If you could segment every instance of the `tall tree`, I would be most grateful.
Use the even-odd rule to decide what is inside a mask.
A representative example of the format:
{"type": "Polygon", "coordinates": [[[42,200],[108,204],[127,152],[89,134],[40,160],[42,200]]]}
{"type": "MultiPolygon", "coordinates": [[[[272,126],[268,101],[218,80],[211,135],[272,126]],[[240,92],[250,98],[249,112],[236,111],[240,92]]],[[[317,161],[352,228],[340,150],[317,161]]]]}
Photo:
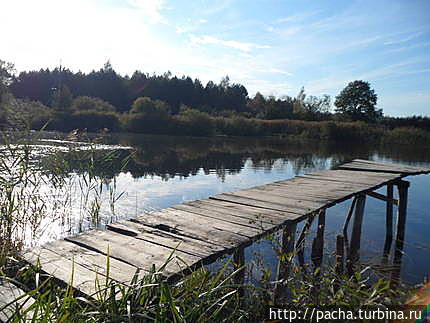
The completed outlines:
{"type": "Polygon", "coordinates": [[[339,113],[343,118],[354,121],[359,120],[373,122],[382,116],[382,109],[376,109],[377,100],[377,96],[374,90],[370,86],[369,82],[358,80],[350,82],[340,93],[336,98],[334,103],[336,107],[335,111],[339,113]]]}
{"type": "Polygon", "coordinates": [[[0,59],[0,103],[1,105],[3,96],[6,92],[8,87],[12,80],[14,69],[14,65],[11,63],[4,61],[0,59]]]}

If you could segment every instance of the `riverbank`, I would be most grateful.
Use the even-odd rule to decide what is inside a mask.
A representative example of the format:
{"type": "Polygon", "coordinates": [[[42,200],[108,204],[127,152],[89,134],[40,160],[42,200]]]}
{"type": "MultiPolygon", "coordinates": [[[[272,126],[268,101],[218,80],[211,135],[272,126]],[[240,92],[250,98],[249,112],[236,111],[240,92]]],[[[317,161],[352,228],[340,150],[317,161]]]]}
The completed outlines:
{"type": "Polygon", "coordinates": [[[430,144],[430,132],[416,127],[408,126],[391,127],[381,124],[371,124],[363,122],[315,121],[291,120],[287,119],[275,120],[266,120],[254,118],[246,118],[241,116],[227,117],[215,117],[203,112],[192,110],[185,113],[176,115],[150,116],[143,114],[128,114],[106,113],[91,111],[84,111],[72,114],[56,113],[49,118],[41,116],[31,118],[29,124],[31,128],[37,130],[43,127],[47,130],[68,132],[75,129],[84,129],[95,132],[103,130],[108,130],[112,132],[124,132],[150,134],[157,134],[181,136],[214,136],[218,135],[255,137],[260,136],[269,136],[323,140],[353,141],[358,142],[375,142],[405,144],[417,144],[426,145],[430,144]]]}

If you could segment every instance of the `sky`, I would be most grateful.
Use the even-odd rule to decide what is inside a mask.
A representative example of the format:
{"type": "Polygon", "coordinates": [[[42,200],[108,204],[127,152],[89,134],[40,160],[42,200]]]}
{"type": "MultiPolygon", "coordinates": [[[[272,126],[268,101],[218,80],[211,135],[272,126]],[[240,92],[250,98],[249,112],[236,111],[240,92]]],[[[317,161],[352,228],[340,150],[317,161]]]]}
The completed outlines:
{"type": "Polygon", "coordinates": [[[87,72],[100,69],[108,59],[117,73],[131,75],[135,70],[160,74],[168,71],[177,76],[188,75],[205,83],[210,80],[218,82],[227,74],[232,82],[245,85],[251,97],[258,91],[266,95],[295,97],[303,85],[308,95],[330,94],[333,98],[350,82],[356,80],[367,80],[378,95],[378,107],[383,109],[384,114],[393,116],[422,115],[430,116],[430,0],[370,0],[366,1],[322,0],[216,0],[73,0],[0,0],[0,59],[14,63],[17,71],[63,66],[75,71],[87,72]]]}

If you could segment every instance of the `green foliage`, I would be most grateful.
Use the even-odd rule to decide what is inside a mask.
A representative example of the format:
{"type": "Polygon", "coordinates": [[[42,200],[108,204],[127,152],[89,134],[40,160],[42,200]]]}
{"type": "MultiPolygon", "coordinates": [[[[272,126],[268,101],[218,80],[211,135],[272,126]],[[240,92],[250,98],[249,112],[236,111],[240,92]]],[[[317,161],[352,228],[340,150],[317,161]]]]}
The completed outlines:
{"type": "Polygon", "coordinates": [[[4,95],[5,95],[7,91],[7,87],[8,87],[13,78],[14,69],[14,65],[12,63],[4,61],[0,59],[0,107],[2,104],[4,95]]]}
{"type": "Polygon", "coordinates": [[[66,111],[71,107],[73,100],[73,96],[68,86],[64,85],[59,88],[55,88],[54,91],[52,101],[52,107],[60,111],[66,111]]]}
{"type": "Polygon", "coordinates": [[[90,110],[100,112],[115,112],[116,110],[114,106],[107,102],[102,100],[103,99],[93,97],[85,96],[79,96],[74,99],[70,109],[73,111],[79,111],[90,110]]]}
{"type": "Polygon", "coordinates": [[[153,100],[148,97],[140,97],[135,100],[131,108],[130,113],[133,114],[143,114],[148,117],[156,118],[157,119],[166,118],[169,112],[169,106],[165,102],[158,100],[153,100]]]}
{"type": "Polygon", "coordinates": [[[351,82],[342,90],[335,100],[336,111],[341,115],[341,117],[347,120],[355,121],[359,120],[364,121],[373,122],[382,117],[382,110],[375,108],[377,101],[377,96],[374,90],[370,88],[370,84],[368,82],[357,80],[358,81],[351,82]]]}
{"type": "Polygon", "coordinates": [[[189,135],[208,136],[213,135],[215,131],[215,123],[213,119],[207,113],[196,110],[185,106],[181,106],[180,112],[176,119],[179,123],[182,131],[180,133],[189,135]]]}
{"type": "Polygon", "coordinates": [[[116,114],[111,112],[102,112],[87,110],[89,111],[79,111],[74,113],[68,118],[67,122],[70,130],[75,129],[81,129],[85,128],[89,131],[95,132],[101,130],[105,128],[111,131],[116,131],[120,128],[118,118],[116,114]]]}

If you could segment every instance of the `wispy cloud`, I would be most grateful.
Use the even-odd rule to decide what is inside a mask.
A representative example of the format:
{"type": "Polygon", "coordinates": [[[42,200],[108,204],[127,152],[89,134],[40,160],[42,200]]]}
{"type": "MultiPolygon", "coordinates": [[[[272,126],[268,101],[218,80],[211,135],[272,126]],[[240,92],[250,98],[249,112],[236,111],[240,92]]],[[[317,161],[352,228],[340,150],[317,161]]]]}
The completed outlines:
{"type": "Polygon", "coordinates": [[[168,20],[161,14],[161,10],[165,8],[164,4],[164,0],[128,0],[128,3],[133,7],[137,9],[141,12],[142,16],[146,17],[150,23],[159,23],[168,24],[168,20]]]}
{"type": "Polygon", "coordinates": [[[281,23],[300,22],[305,20],[309,18],[310,17],[315,16],[320,11],[309,11],[311,12],[306,12],[294,14],[286,17],[281,18],[275,21],[279,24],[281,23]]]}
{"type": "Polygon", "coordinates": [[[290,76],[294,75],[290,72],[280,69],[274,68],[270,68],[268,71],[268,72],[273,73],[281,74],[289,76],[290,76]]]}
{"type": "Polygon", "coordinates": [[[423,32],[416,32],[406,37],[399,39],[397,39],[389,41],[384,42],[384,45],[393,45],[410,41],[411,40],[415,39],[419,37],[425,33],[423,32]]]}
{"type": "Polygon", "coordinates": [[[203,45],[210,44],[219,45],[236,49],[246,52],[248,52],[254,49],[258,49],[271,48],[267,45],[261,45],[249,42],[241,42],[233,40],[222,40],[218,38],[212,36],[206,35],[199,37],[191,34],[190,39],[191,43],[197,45],[203,45]]]}
{"type": "Polygon", "coordinates": [[[395,48],[394,48],[384,51],[384,53],[393,53],[405,51],[418,48],[430,46],[430,42],[419,42],[421,43],[416,43],[406,46],[395,48]]]}

